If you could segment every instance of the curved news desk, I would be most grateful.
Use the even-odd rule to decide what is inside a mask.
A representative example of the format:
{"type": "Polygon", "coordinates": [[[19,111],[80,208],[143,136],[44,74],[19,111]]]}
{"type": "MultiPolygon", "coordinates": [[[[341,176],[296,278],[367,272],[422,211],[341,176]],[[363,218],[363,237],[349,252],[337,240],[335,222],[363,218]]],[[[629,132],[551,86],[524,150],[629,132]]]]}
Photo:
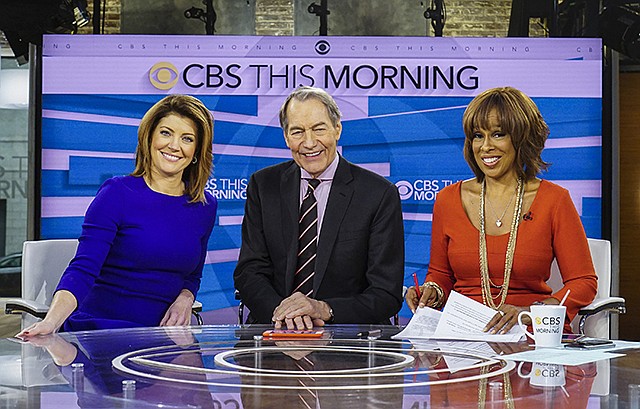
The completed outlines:
{"type": "Polygon", "coordinates": [[[308,340],[272,340],[259,337],[268,326],[205,326],[186,328],[153,328],[66,333],[41,339],[38,346],[0,339],[0,407],[21,408],[111,408],[183,407],[196,408],[408,408],[415,409],[438,408],[640,408],[640,350],[627,350],[622,357],[575,366],[569,366],[512,361],[507,358],[509,353],[531,349],[527,343],[499,344],[454,342],[423,342],[414,344],[389,339],[400,329],[393,326],[326,326],[324,338],[308,340]],[[360,339],[357,334],[368,329],[383,329],[379,339],[360,339]]]}

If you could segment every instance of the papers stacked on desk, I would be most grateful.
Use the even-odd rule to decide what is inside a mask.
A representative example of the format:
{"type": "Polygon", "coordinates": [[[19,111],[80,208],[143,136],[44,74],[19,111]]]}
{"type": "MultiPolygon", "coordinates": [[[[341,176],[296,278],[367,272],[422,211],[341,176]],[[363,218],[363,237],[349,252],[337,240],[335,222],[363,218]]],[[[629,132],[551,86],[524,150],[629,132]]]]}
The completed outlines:
{"type": "Polygon", "coordinates": [[[506,334],[491,334],[483,331],[484,326],[495,316],[496,311],[478,302],[456,292],[452,291],[442,312],[427,307],[418,309],[404,330],[392,337],[396,339],[440,339],[497,342],[519,342],[524,336],[524,332],[517,324],[506,334]]]}

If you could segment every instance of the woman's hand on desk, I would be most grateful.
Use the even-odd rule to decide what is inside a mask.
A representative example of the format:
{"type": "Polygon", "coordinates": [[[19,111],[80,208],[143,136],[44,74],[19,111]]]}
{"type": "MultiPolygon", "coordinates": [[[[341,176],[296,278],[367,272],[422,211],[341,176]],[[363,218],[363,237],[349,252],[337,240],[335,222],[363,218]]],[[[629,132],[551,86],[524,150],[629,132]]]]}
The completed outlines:
{"type": "MultiPolygon", "coordinates": [[[[494,334],[499,332],[503,334],[507,333],[513,326],[518,324],[518,316],[521,311],[530,311],[529,306],[517,306],[506,304],[499,308],[498,313],[489,321],[483,331],[494,334]]],[[[559,301],[552,297],[550,297],[542,301],[534,303],[535,304],[559,305],[559,301]]],[[[521,318],[524,325],[531,325],[531,320],[529,316],[525,315],[521,318]]]]}
{"type": "Polygon", "coordinates": [[[185,289],[184,288],[168,309],[160,323],[160,326],[185,326],[190,325],[190,321],[193,303],[195,298],[191,292],[185,289]]]}
{"type": "Polygon", "coordinates": [[[45,320],[36,323],[26,328],[16,335],[16,337],[27,341],[31,340],[31,338],[40,335],[46,335],[53,334],[57,330],[56,326],[45,319],[45,320]]]}
{"type": "MultiPolygon", "coordinates": [[[[485,332],[489,332],[493,334],[499,333],[504,334],[508,332],[513,326],[518,324],[518,316],[521,311],[530,311],[529,306],[513,306],[515,305],[504,304],[498,311],[494,317],[489,321],[484,329],[485,332]]],[[[552,297],[550,297],[542,301],[533,304],[559,305],[559,301],[552,297]]],[[[531,325],[531,320],[529,316],[525,315],[522,318],[522,323],[526,325],[531,325]]]]}
{"type": "Polygon", "coordinates": [[[64,322],[77,307],[77,301],[74,295],[70,292],[66,290],[57,290],[54,294],[50,307],[44,319],[26,328],[16,335],[16,337],[27,340],[29,338],[38,335],[46,335],[54,333],[62,326],[64,322]]]}
{"type": "MultiPolygon", "coordinates": [[[[505,334],[510,331],[513,326],[518,324],[518,316],[521,311],[528,311],[529,307],[520,307],[508,304],[504,304],[487,324],[483,330],[492,334],[505,334]]],[[[525,320],[523,316],[523,323],[528,324],[525,320]]]]}

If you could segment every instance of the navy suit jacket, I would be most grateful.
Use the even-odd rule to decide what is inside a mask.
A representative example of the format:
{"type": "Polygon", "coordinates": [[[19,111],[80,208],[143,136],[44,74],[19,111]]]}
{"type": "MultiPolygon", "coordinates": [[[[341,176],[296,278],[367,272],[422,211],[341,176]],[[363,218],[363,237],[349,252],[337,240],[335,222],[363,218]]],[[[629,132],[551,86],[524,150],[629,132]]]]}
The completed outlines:
{"type": "MultiPolygon", "coordinates": [[[[389,318],[398,312],[402,304],[402,287],[404,275],[404,238],[401,205],[397,188],[383,177],[350,163],[340,156],[328,199],[318,244],[313,298],[325,301],[332,307],[336,323],[389,323],[389,318]]],[[[242,228],[242,243],[238,263],[234,273],[235,286],[250,312],[247,322],[270,323],[274,309],[291,293],[297,260],[300,181],[300,168],[293,160],[260,170],[252,175],[248,184],[244,218],[242,228]]]]}

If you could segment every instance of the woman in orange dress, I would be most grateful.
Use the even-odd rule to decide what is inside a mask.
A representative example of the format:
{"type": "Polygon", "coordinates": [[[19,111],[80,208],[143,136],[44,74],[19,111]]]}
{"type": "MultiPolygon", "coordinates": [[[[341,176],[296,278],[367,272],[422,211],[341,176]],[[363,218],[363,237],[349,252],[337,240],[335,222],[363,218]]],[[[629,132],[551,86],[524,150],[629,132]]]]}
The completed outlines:
{"type": "Polygon", "coordinates": [[[597,293],[597,280],[583,226],[567,190],[535,175],[549,166],[540,156],[550,130],[535,103],[521,91],[510,87],[487,89],[472,100],[462,116],[465,135],[464,156],[476,177],[446,187],[438,195],[433,209],[431,255],[427,276],[419,300],[414,287],[408,290],[406,300],[411,310],[425,306],[441,308],[452,289],[493,308],[498,312],[487,324],[484,330],[493,333],[507,333],[517,322],[518,313],[537,303],[557,304],[570,289],[570,293],[564,304],[567,308],[565,331],[580,308],[589,304],[597,293]],[[554,257],[558,262],[564,286],[555,293],[546,283],[554,257]]]}

